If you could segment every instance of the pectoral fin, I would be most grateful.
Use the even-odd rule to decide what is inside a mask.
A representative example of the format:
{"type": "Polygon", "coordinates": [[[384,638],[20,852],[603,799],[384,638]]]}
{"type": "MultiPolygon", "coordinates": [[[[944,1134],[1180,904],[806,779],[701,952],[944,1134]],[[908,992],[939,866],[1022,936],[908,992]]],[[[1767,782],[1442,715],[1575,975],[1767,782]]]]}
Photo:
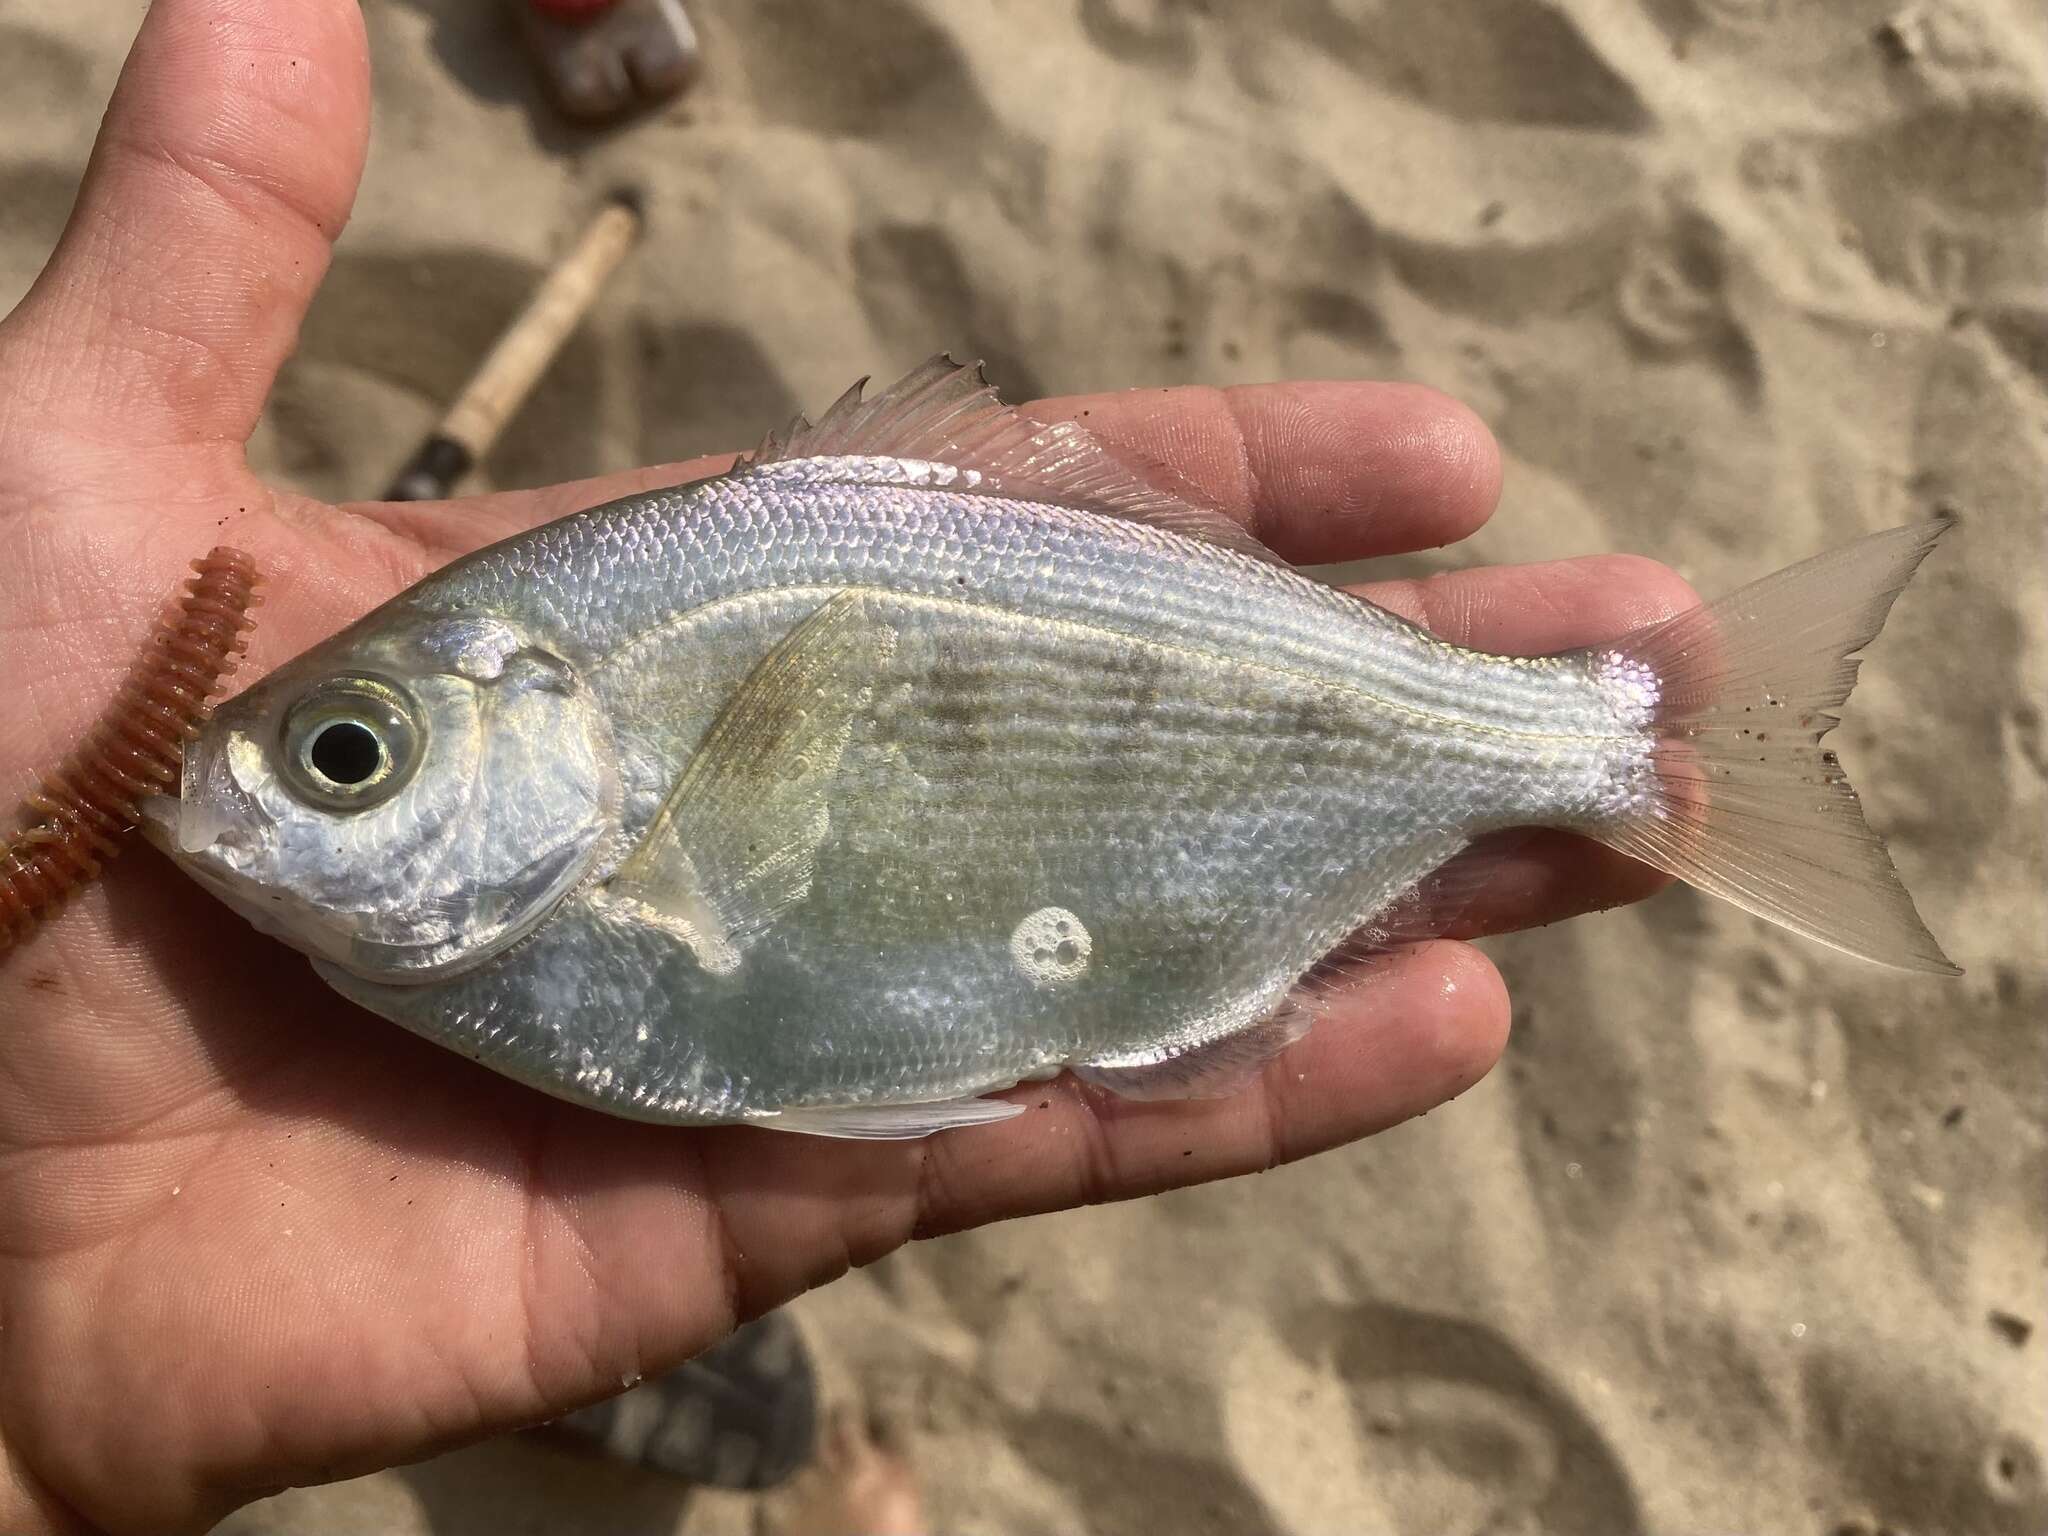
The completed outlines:
{"type": "Polygon", "coordinates": [[[860,588],[837,594],[794,629],[754,667],[714,722],[640,844],[620,866],[601,892],[603,901],[682,937],[708,972],[727,975],[740,967],[747,945],[810,893],[816,853],[831,829],[831,788],[855,725],[871,700],[872,682],[894,649],[895,635],[860,588]]]}

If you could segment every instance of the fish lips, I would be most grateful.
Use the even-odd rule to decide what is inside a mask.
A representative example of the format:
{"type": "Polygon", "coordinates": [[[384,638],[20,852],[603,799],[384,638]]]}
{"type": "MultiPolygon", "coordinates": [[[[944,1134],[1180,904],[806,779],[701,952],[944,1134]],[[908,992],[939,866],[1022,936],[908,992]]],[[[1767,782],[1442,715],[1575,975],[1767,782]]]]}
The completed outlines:
{"type": "Polygon", "coordinates": [[[233,737],[226,749],[214,743],[194,742],[186,753],[179,796],[146,797],[138,806],[143,834],[192,878],[263,933],[311,955],[340,962],[351,957],[355,935],[345,916],[317,907],[285,889],[265,883],[249,869],[265,846],[273,820],[237,779],[231,764],[233,737]]]}

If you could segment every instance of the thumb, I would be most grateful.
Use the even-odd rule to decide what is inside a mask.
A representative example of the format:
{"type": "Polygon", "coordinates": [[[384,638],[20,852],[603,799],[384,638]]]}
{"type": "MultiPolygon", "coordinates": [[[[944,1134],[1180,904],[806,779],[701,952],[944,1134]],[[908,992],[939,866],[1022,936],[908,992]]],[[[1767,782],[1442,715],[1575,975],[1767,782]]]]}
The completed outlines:
{"type": "Polygon", "coordinates": [[[117,86],[66,230],[49,263],[15,314],[0,326],[0,355],[9,397],[0,407],[39,427],[120,450],[211,443],[239,450],[253,426],[327,264],[330,243],[345,221],[360,176],[368,128],[368,62],[361,17],[354,0],[153,0],[117,86]]]}

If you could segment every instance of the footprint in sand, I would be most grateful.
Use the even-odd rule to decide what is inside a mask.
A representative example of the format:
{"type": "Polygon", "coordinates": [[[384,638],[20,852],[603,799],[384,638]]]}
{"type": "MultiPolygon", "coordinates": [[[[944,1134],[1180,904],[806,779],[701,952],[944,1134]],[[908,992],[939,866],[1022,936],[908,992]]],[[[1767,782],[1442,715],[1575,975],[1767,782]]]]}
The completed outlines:
{"type": "Polygon", "coordinates": [[[887,224],[860,231],[853,240],[852,256],[857,296],[884,349],[912,353],[940,338],[959,358],[979,358],[1007,400],[1037,399],[1045,392],[1037,373],[1029,366],[1001,308],[984,301],[984,286],[976,283],[955,233],[942,224],[887,224]]]}
{"type": "Polygon", "coordinates": [[[0,102],[7,103],[11,162],[0,167],[0,299],[0,315],[10,310],[33,282],[63,228],[76,193],[85,153],[80,145],[76,163],[66,163],[76,101],[92,95],[92,73],[85,58],[69,44],[23,25],[0,21],[0,102]]]}
{"type": "Polygon", "coordinates": [[[1644,10],[1668,37],[1675,52],[1684,55],[1696,43],[1709,37],[1739,46],[1759,42],[1780,18],[1780,0],[1644,0],[1644,10]]]}
{"type": "Polygon", "coordinates": [[[1646,224],[1631,242],[1614,295],[1617,319],[1640,355],[1662,359],[1691,355],[1712,362],[1745,401],[1754,400],[1761,387],[1760,366],[1754,350],[1726,302],[1725,291],[1729,255],[1726,237],[1714,219],[1691,206],[1681,191],[1667,194],[1665,215],[1646,224]]]}
{"type": "Polygon", "coordinates": [[[1875,1516],[1877,1525],[1903,1531],[1981,1532],[1988,1536],[2035,1536],[2048,1526],[2048,1488],[2044,1488],[2041,1450],[2033,1435],[1984,1424],[1984,1413],[1962,1378],[1947,1372],[1948,1361],[1915,1359],[1909,1352],[1854,1337],[1808,1352],[1802,1383],[1808,1442],[1818,1467],[1832,1469],[1855,1509],[1875,1516]]]}
{"type": "Polygon", "coordinates": [[[1992,95],[1960,103],[1935,102],[1914,113],[1835,140],[1819,156],[1819,172],[1845,237],[1880,281],[1940,311],[2030,302],[2048,285],[2048,260],[2037,237],[2038,222],[2048,202],[2048,114],[2037,104],[2017,97],[1992,95]]]}
{"type": "MultiPolygon", "coordinates": [[[[1348,1479],[1348,1489],[1270,1489],[1267,1496],[1302,1520],[1326,1522],[1365,1511],[1438,1511],[1434,1530],[1495,1536],[1556,1531],[1602,1531],[1627,1536],[1645,1529],[1637,1498],[1618,1459],[1566,1391],[1500,1333],[1471,1321],[1385,1304],[1315,1309],[1295,1316],[1283,1345],[1302,1381],[1288,1398],[1314,1417],[1299,1426],[1308,1462],[1329,1464],[1331,1478],[1348,1479]],[[1349,1431],[1340,1444],[1329,1438],[1329,1415],[1348,1412],[1349,1431]]],[[[1268,1424],[1246,1433],[1285,1433],[1283,1426],[1268,1424]]],[[[1266,1393],[1267,1413],[1279,1397],[1266,1393]]]]}
{"type": "Polygon", "coordinates": [[[764,126],[794,128],[826,141],[845,139],[883,147],[936,184],[957,192],[985,194],[1010,219],[1033,227],[1045,217],[1048,147],[1041,138],[1000,123],[984,84],[988,62],[970,55],[950,26],[947,8],[890,0],[865,0],[861,5],[811,5],[799,0],[764,0],[729,10],[723,24],[733,30],[717,66],[743,73],[753,110],[764,126]]]}
{"type": "Polygon", "coordinates": [[[1079,16],[1083,31],[1096,46],[1118,60],[1182,73],[1192,66],[1195,56],[1194,14],[1205,8],[1193,0],[1081,0],[1079,16]]]}
{"type": "Polygon", "coordinates": [[[2028,47],[2024,41],[2016,47],[2004,46],[1987,13],[1960,0],[1906,0],[1871,35],[1885,58],[1900,89],[1956,102],[2002,94],[2026,96],[2038,92],[2035,70],[2023,62],[2028,47]]]}
{"type": "MultiPolygon", "coordinates": [[[[70,126],[76,115],[78,102],[93,95],[93,75],[86,58],[70,44],[32,28],[11,22],[0,22],[0,101],[6,102],[10,136],[45,124],[70,126]]],[[[12,216],[14,203],[0,203],[12,216]]]]}
{"type": "MultiPolygon", "coordinates": [[[[2002,352],[2018,367],[2032,376],[2044,389],[2048,389],[2048,304],[2031,304],[2017,300],[1990,308],[1981,316],[1988,331],[2002,352]]],[[[2044,761],[2037,745],[2034,754],[2037,767],[2044,761]]]]}
{"type": "Polygon", "coordinates": [[[642,403],[630,463],[660,464],[718,452],[754,448],[770,424],[781,429],[803,409],[803,399],[751,334],[739,328],[710,322],[665,326],[641,319],[634,324],[635,352],[632,383],[626,393],[642,403]]]}
{"type": "MultiPolygon", "coordinates": [[[[303,328],[300,347],[285,367],[250,452],[259,470],[309,493],[340,499],[375,497],[410,445],[429,430],[543,275],[534,265],[483,249],[450,248],[402,254],[340,252],[303,328]]],[[[592,325],[577,331],[482,469],[497,488],[544,485],[640,464],[668,462],[753,445],[767,423],[787,422],[800,408],[795,394],[747,335],[713,323],[662,325],[637,317],[625,321],[627,345],[612,344],[592,325]]]]}
{"type": "Polygon", "coordinates": [[[1284,374],[1295,377],[1332,377],[1392,375],[1397,372],[1399,348],[1380,309],[1355,293],[1341,288],[1309,284],[1283,295],[1288,322],[1280,326],[1284,374]]]}
{"type": "Polygon", "coordinates": [[[1382,0],[1326,0],[1324,6],[1283,13],[1276,21],[1299,29],[1305,40],[1383,90],[1443,114],[1465,120],[1636,133],[1650,126],[1650,113],[1626,77],[1610,65],[1564,9],[1546,0],[1432,0],[1427,4],[1392,4],[1382,0]]]}
{"type": "MultiPolygon", "coordinates": [[[[340,252],[303,326],[299,350],[285,367],[251,450],[257,468],[311,493],[339,499],[376,497],[409,448],[431,427],[543,275],[536,267],[490,250],[449,248],[390,253],[340,252]]],[[[593,410],[599,361],[587,330],[574,336],[526,409],[525,420],[548,422],[546,433],[509,431],[485,467],[498,484],[545,483],[592,472],[598,460],[593,410]]]]}
{"type": "Polygon", "coordinates": [[[914,135],[921,153],[936,154],[981,142],[988,113],[973,72],[954,38],[922,9],[899,0],[865,0],[861,6],[814,6],[799,0],[761,0],[733,15],[745,35],[738,57],[763,118],[824,134],[879,140],[914,135]]]}
{"type": "MultiPolygon", "coordinates": [[[[62,230],[77,189],[78,178],[76,170],[31,161],[0,167],[0,235],[0,314],[8,311],[31,286],[62,230]]],[[[0,79],[0,95],[4,95],[6,84],[0,79]]],[[[0,49],[8,45],[0,35],[0,49]]]]}
{"type": "MultiPolygon", "coordinates": [[[[1281,1536],[1282,1528],[1271,1519],[1256,1494],[1210,1443],[1187,1446],[1186,1451],[1152,1444],[1128,1421],[1106,1435],[1101,1413],[1067,1412],[1049,1407],[1011,1420],[1005,1431],[1012,1451],[1052,1486],[1060,1488],[1075,1509],[1085,1511],[1087,1523],[1076,1536],[1118,1536],[1127,1532],[1206,1529],[1238,1536],[1281,1536]],[[1206,1517],[1198,1527],[1188,1516],[1206,1517]]],[[[1132,1413],[1145,1411],[1139,1398],[1132,1413]]]]}

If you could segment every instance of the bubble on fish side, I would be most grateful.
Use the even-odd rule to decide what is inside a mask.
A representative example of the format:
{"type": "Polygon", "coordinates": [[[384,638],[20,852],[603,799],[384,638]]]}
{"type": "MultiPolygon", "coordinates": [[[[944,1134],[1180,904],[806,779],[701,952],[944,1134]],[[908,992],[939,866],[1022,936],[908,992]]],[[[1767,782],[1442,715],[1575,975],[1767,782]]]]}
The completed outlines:
{"type": "Polygon", "coordinates": [[[1093,937],[1075,913],[1061,907],[1044,907],[1026,915],[1010,936],[1010,951],[1018,971],[1036,986],[1055,986],[1073,982],[1086,972],[1092,955],[1093,937]]]}

